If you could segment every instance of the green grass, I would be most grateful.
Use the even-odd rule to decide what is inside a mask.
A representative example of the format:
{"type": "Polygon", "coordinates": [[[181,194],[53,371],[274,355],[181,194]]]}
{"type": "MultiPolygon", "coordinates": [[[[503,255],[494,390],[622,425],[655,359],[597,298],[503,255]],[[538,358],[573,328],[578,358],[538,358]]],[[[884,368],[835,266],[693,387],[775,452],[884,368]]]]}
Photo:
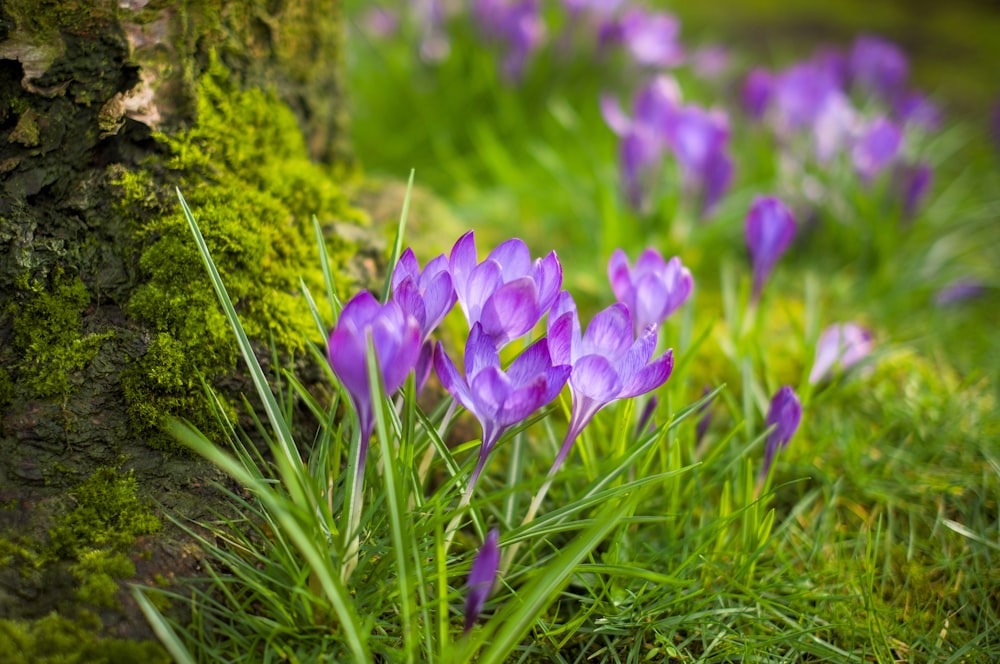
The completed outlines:
{"type": "MultiPolygon", "coordinates": [[[[935,166],[935,184],[919,216],[905,223],[883,180],[867,189],[842,172],[811,172],[822,194],[811,209],[818,222],[781,261],[756,309],[749,308],[749,270],[742,238],[743,217],[754,194],[777,193],[795,199],[801,183],[781,172],[772,141],[732,111],[736,183],[710,223],[698,221],[691,203],[674,193],[675,172],[666,171],[663,196],[651,214],[635,215],[620,201],[614,138],[600,118],[596,99],[607,90],[627,100],[636,83],[618,60],[546,57],[533,64],[520,88],[506,85],[497,77],[495,56],[456,20],[450,59],[434,66],[419,62],[412,38],[378,42],[352,34],[349,63],[356,149],[370,171],[402,178],[415,168],[417,186],[433,190],[477,236],[481,250],[513,235],[526,239],[536,256],[555,248],[565,268],[564,284],[588,313],[613,301],[603,270],[610,251],[620,246],[633,258],[647,245],[680,257],[695,273],[696,296],[663,327],[661,346],[675,349],[677,366],[659,393],[652,433],[635,434],[634,422],[645,401],[616,404],[601,412],[580,439],[534,522],[521,522],[566,429],[567,396],[500,443],[452,546],[446,533],[478,444],[447,412],[447,401],[419,406],[411,382],[394,401],[377,392],[377,431],[363,492],[355,505],[345,467],[354,433],[342,396],[310,394],[290,373],[264,376],[248,343],[241,344],[266,415],[258,431],[242,432],[217,408],[224,441],[211,441],[183,424],[174,429],[180,440],[220,466],[242,489],[227,489],[239,516],[200,525],[211,576],[182,591],[145,590],[189,609],[184,618],[166,618],[146,600],[142,605],[175,658],[192,661],[433,661],[528,662],[989,662],[1000,658],[1000,342],[994,333],[1000,275],[1000,159],[973,116],[955,116],[912,148],[935,166]],[[821,328],[848,319],[873,328],[877,348],[868,364],[815,388],[806,381],[821,328]],[[486,528],[501,530],[501,551],[517,550],[475,630],[461,635],[464,581],[486,528]],[[768,398],[783,384],[794,385],[804,404],[803,425],[756,494],[768,398]],[[945,308],[933,305],[935,291],[959,277],[976,277],[988,286],[984,297],[945,308]],[[695,431],[705,386],[715,389],[708,435],[698,442],[695,431]],[[351,510],[360,510],[360,554],[352,571],[349,527],[351,510]],[[290,425],[305,409],[312,425],[290,425]]],[[[686,99],[732,109],[734,88],[677,72],[686,99]]],[[[697,34],[727,34],[744,14],[735,11],[716,27],[708,24],[707,5],[685,10],[697,34]]],[[[330,291],[325,302],[309,301],[317,327],[326,329],[341,308],[330,291]]],[[[792,42],[768,66],[809,54],[792,42]]],[[[446,252],[456,238],[431,236],[419,242],[446,252]]],[[[880,12],[848,29],[882,28],[880,12]]],[[[759,53],[735,52],[736,66],[749,67],[759,53]]],[[[230,304],[225,307],[235,334],[242,330],[230,304]]],[[[213,281],[224,304],[224,283],[213,281]]]]}

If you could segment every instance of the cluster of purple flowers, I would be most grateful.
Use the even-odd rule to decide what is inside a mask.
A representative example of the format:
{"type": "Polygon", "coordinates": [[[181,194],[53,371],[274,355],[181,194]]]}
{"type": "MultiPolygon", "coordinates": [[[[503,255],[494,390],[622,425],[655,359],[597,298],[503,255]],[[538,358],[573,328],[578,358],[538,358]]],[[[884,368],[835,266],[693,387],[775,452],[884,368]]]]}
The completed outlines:
{"type": "Polygon", "coordinates": [[[511,239],[494,248],[484,260],[479,261],[472,231],[458,239],[449,256],[439,255],[422,269],[412,251],[403,252],[392,276],[392,298],[383,305],[367,292],[358,293],[345,307],[329,339],[329,362],[349,395],[358,415],[363,457],[375,423],[366,356],[369,343],[374,349],[382,383],[389,394],[401,387],[410,371],[415,371],[418,386],[423,386],[433,365],[443,387],[481,423],[482,435],[479,456],[468,487],[474,486],[492,450],[506,431],[552,401],[568,382],[574,405],[566,440],[552,471],[558,468],[572,444],[599,409],[617,399],[630,398],[658,388],[668,379],[672,366],[671,350],[653,358],[658,339],[658,325],[686,301],[694,285],[690,273],[676,257],[667,262],[653,249],[644,252],[633,270],[622,252],[616,252],[609,265],[609,277],[620,302],[599,313],[582,334],[576,305],[568,292],[562,290],[562,269],[555,252],[533,261],[523,240],[511,239]],[[432,344],[431,334],[457,302],[470,327],[461,372],[440,343],[432,344]],[[501,365],[500,350],[511,342],[528,336],[546,315],[548,335],[533,342],[505,368],[501,365]]]}
{"type": "Polygon", "coordinates": [[[868,185],[883,173],[891,170],[907,216],[915,212],[930,183],[931,171],[929,165],[909,161],[904,154],[908,132],[933,130],[940,122],[940,112],[926,97],[908,87],[908,61],[897,45],[878,37],[867,35],[858,38],[847,52],[824,48],[805,60],[775,72],[757,68],[748,73],[743,86],[743,103],[748,115],[768,125],[786,147],[802,136],[811,142],[812,158],[821,166],[829,165],[843,155],[851,164],[859,179],[868,185]]]}
{"type": "Polygon", "coordinates": [[[631,118],[626,114],[614,97],[606,95],[600,100],[604,120],[620,139],[619,158],[624,190],[631,206],[638,210],[647,209],[659,175],[664,156],[669,150],[681,171],[685,190],[692,196],[701,196],[700,213],[708,216],[729,187],[733,173],[733,162],[729,152],[729,123],[725,113],[717,109],[708,110],[693,104],[683,105],[679,88],[673,78],[661,73],[639,91],[634,100],[631,118]]]}

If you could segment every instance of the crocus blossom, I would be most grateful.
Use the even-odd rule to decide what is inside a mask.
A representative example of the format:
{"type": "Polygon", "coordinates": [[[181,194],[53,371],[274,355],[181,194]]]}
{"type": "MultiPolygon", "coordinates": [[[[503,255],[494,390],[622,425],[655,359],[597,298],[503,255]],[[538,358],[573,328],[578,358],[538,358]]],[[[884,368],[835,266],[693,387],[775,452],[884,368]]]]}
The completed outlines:
{"type": "Polygon", "coordinates": [[[619,157],[623,186],[629,203],[634,209],[644,210],[649,202],[649,193],[668,145],[668,128],[680,105],[680,91],[674,79],[664,74],[656,77],[639,91],[634,100],[632,117],[626,116],[616,98],[606,95],[602,96],[600,101],[602,115],[608,125],[620,138],[619,157]]]}
{"type": "Polygon", "coordinates": [[[390,394],[400,388],[418,360],[421,344],[420,324],[414,316],[406,313],[395,300],[381,305],[368,291],[361,291],[346,304],[328,340],[328,357],[334,372],[345,388],[359,416],[361,437],[362,463],[374,425],[374,418],[367,364],[367,338],[371,338],[381,379],[386,393],[390,394]]]}
{"type": "Polygon", "coordinates": [[[744,108],[752,119],[761,120],[764,116],[770,103],[774,90],[774,79],[770,72],[760,68],[754,68],[746,77],[742,90],[742,100],[744,108]]]}
{"type": "Polygon", "coordinates": [[[939,306],[946,306],[953,305],[981,296],[986,290],[984,284],[978,281],[969,279],[962,279],[952,283],[938,291],[934,298],[934,303],[939,306]]]}
{"type": "Polygon", "coordinates": [[[802,412],[801,404],[796,394],[790,386],[782,386],[772,398],[766,418],[766,427],[773,427],[766,440],[764,460],[760,473],[761,478],[766,477],[778,451],[785,448],[796,431],[800,423],[802,412]]]}
{"type": "Polygon", "coordinates": [[[550,476],[562,464],[576,439],[599,410],[615,400],[639,396],[660,387],[670,376],[673,366],[673,351],[669,350],[653,359],[657,341],[657,325],[652,323],[644,327],[636,339],[633,333],[633,322],[628,308],[622,303],[616,303],[597,314],[582,335],[576,306],[570,294],[564,291],[558,297],[548,320],[548,340],[553,362],[572,366],[569,382],[573,403],[567,434],[550,471],[550,476]]]}
{"type": "Polygon", "coordinates": [[[535,342],[513,361],[506,372],[501,369],[499,354],[492,338],[477,321],[473,326],[466,344],[464,375],[460,374],[439,341],[434,360],[437,373],[443,386],[456,400],[479,420],[482,428],[482,442],[476,467],[470,479],[467,492],[474,487],[489,454],[506,430],[525,419],[536,410],[554,399],[562,389],[570,375],[571,366],[552,362],[546,338],[535,342]]]}
{"type": "Polygon", "coordinates": [[[500,564],[499,541],[499,531],[494,528],[487,535],[482,546],[473,561],[467,583],[468,591],[466,598],[464,631],[468,633],[472,629],[492,590],[500,564]]]}
{"type": "Polygon", "coordinates": [[[845,370],[859,362],[872,352],[874,346],[873,337],[868,330],[854,323],[849,322],[831,325],[822,332],[817,342],[815,358],[809,377],[810,384],[817,384],[829,375],[835,367],[845,370]]]}
{"type": "Polygon", "coordinates": [[[782,201],[775,197],[756,197],[746,218],[745,235],[753,266],[753,299],[758,301],[764,285],[775,265],[791,244],[796,230],[795,220],[791,212],[782,201]]]}
{"type": "Polygon", "coordinates": [[[538,0],[474,0],[472,15],[484,33],[504,46],[506,51],[502,65],[502,73],[507,80],[513,82],[520,80],[529,57],[540,47],[546,36],[546,28],[538,0]]]}
{"type": "Polygon", "coordinates": [[[686,186],[689,190],[701,191],[702,197],[701,211],[703,215],[708,215],[728,188],[733,174],[733,163],[727,152],[729,133],[728,119],[723,112],[716,110],[707,110],[694,105],[687,105],[673,114],[667,126],[668,143],[681,168],[686,186]]]}
{"type": "Polygon", "coordinates": [[[906,57],[898,46],[882,38],[872,35],[861,35],[855,41],[849,57],[850,76],[854,84],[868,93],[876,95],[883,99],[890,100],[903,90],[908,74],[908,62],[906,57]]]}
{"type": "Polygon", "coordinates": [[[903,136],[901,130],[892,122],[885,118],[877,118],[868,125],[852,150],[852,157],[855,169],[864,182],[870,182],[893,162],[900,150],[903,136]]]}
{"type": "Polygon", "coordinates": [[[459,304],[471,328],[477,323],[499,348],[529,332],[547,311],[560,290],[562,282],[562,268],[554,251],[543,258],[532,261],[527,247],[522,240],[515,238],[498,245],[483,262],[478,262],[474,234],[470,230],[456,242],[450,254],[449,269],[459,304]]]}
{"type": "Polygon", "coordinates": [[[693,279],[689,270],[682,265],[679,256],[666,261],[656,249],[648,248],[640,254],[633,269],[625,252],[617,248],[608,262],[608,277],[617,300],[626,306],[635,325],[635,335],[639,334],[650,324],[660,324],[678,309],[689,297],[693,289],[693,279]]]}
{"type": "Polygon", "coordinates": [[[422,348],[416,369],[417,387],[420,391],[428,377],[431,366],[434,347],[429,338],[433,331],[450,311],[456,302],[456,296],[452,282],[447,256],[441,255],[429,262],[422,271],[412,249],[407,248],[400,257],[392,275],[392,297],[406,313],[415,317],[420,324],[422,348]]]}
{"type": "Polygon", "coordinates": [[[673,67],[682,63],[684,55],[683,50],[678,40],[680,25],[677,19],[671,15],[663,12],[651,12],[634,6],[625,12],[619,22],[620,37],[626,49],[638,65],[658,67],[673,67]]]}

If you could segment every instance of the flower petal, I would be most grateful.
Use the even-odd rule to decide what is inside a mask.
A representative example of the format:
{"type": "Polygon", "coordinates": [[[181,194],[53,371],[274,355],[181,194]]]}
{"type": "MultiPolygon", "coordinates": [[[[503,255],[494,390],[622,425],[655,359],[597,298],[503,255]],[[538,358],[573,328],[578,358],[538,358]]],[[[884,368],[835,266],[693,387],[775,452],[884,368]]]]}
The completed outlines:
{"type": "Polygon", "coordinates": [[[515,237],[500,244],[488,255],[487,259],[496,261],[501,267],[503,279],[505,283],[515,279],[529,275],[532,266],[530,252],[523,240],[515,237]]]}
{"type": "Polygon", "coordinates": [[[541,317],[537,296],[536,283],[529,277],[522,277],[501,286],[484,303],[480,319],[485,332],[494,338],[499,348],[512,340],[522,336],[531,330],[541,317]]]}
{"type": "Polygon", "coordinates": [[[624,304],[615,303],[594,316],[583,335],[580,353],[582,355],[598,354],[607,358],[612,362],[616,362],[622,354],[626,352],[633,339],[633,321],[628,309],[624,304]]]}
{"type": "Polygon", "coordinates": [[[618,398],[623,386],[621,381],[613,365],[604,356],[591,354],[582,356],[574,363],[570,379],[570,384],[575,394],[586,397],[603,406],[618,398]]]}
{"type": "Polygon", "coordinates": [[[673,353],[670,349],[631,376],[630,382],[623,386],[620,398],[631,398],[655,390],[664,384],[670,377],[673,367],[673,353]]]}

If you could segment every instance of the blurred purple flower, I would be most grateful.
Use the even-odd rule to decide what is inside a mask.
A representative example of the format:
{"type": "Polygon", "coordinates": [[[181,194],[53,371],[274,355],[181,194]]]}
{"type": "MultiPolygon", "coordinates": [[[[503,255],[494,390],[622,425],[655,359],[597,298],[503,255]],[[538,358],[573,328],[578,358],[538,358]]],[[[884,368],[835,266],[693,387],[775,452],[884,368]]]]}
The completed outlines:
{"type": "Polygon", "coordinates": [[[955,282],[944,288],[939,290],[934,299],[935,304],[939,306],[947,306],[952,305],[981,296],[985,292],[985,288],[982,283],[974,280],[963,279],[955,282]]]}
{"type": "Polygon", "coordinates": [[[854,323],[848,322],[829,326],[821,334],[817,342],[814,363],[809,376],[809,383],[817,384],[823,380],[837,367],[844,370],[858,363],[873,351],[874,344],[872,335],[868,330],[854,323]]]}
{"type": "Polygon", "coordinates": [[[573,15],[588,12],[599,17],[609,17],[614,15],[624,4],[626,0],[562,0],[562,5],[573,15]]]}
{"type": "Polygon", "coordinates": [[[620,37],[625,47],[636,63],[643,66],[660,67],[675,67],[683,62],[684,52],[678,40],[680,25],[675,16],[662,12],[652,12],[639,8],[631,8],[625,12],[618,22],[620,37]]]}
{"type": "Polygon", "coordinates": [[[707,45],[697,49],[690,54],[690,64],[695,74],[704,79],[718,79],[730,68],[731,60],[728,50],[719,45],[707,45]]]}
{"type": "Polygon", "coordinates": [[[865,129],[852,150],[852,158],[855,169],[864,182],[869,183],[880,173],[893,162],[899,152],[902,145],[902,132],[896,125],[886,118],[876,118],[865,129]]]}
{"type": "Polygon", "coordinates": [[[420,55],[425,62],[440,62],[446,59],[450,53],[451,43],[446,29],[445,22],[448,14],[446,4],[441,0],[411,0],[411,6],[421,31],[420,55]]]}
{"type": "Polygon", "coordinates": [[[468,593],[466,599],[464,632],[470,632],[483,608],[492,590],[500,564],[499,541],[499,532],[494,527],[487,535],[481,548],[473,561],[467,583],[468,593]]]}
{"type": "Polygon", "coordinates": [[[776,125],[775,129],[779,134],[811,128],[824,107],[830,94],[841,90],[837,70],[829,62],[815,58],[794,65],[775,76],[773,82],[772,103],[775,109],[774,118],[776,125]]]}
{"type": "Polygon", "coordinates": [[[764,285],[775,265],[791,244],[796,231],[796,224],[791,212],[782,201],[775,197],[756,197],[746,217],[745,236],[753,267],[753,300],[758,301],[764,285]]]}
{"type": "Polygon", "coordinates": [[[772,399],[766,418],[766,424],[767,428],[774,427],[766,438],[764,460],[760,473],[760,480],[766,477],[778,451],[785,448],[796,431],[800,423],[802,412],[801,403],[790,386],[782,386],[772,399]]]}
{"type": "Polygon", "coordinates": [[[620,137],[619,158],[623,184],[629,204],[636,210],[644,210],[648,203],[649,182],[654,178],[668,144],[668,128],[680,104],[680,91],[673,79],[665,74],[655,78],[637,94],[633,104],[634,117],[630,118],[623,112],[616,98],[605,95],[600,99],[602,115],[609,127],[620,137]]]}
{"type": "Polygon", "coordinates": [[[367,366],[367,338],[371,338],[386,395],[399,389],[417,362],[421,345],[421,333],[419,320],[407,313],[394,300],[382,305],[367,291],[359,293],[346,304],[328,340],[328,357],[333,370],[347,392],[359,416],[363,463],[374,425],[374,417],[367,366]]]}
{"type": "Polygon", "coordinates": [[[660,387],[670,376],[673,365],[673,352],[669,350],[653,359],[658,337],[656,324],[646,325],[636,339],[633,330],[633,322],[627,307],[621,303],[616,303],[596,314],[582,335],[576,305],[570,293],[563,291],[556,300],[548,320],[548,340],[553,362],[572,366],[569,382],[573,403],[567,434],[560,450],[549,472],[550,476],[556,472],[566,458],[574,442],[600,409],[616,400],[635,397],[660,387]]]}
{"type": "Polygon", "coordinates": [[[849,57],[849,69],[852,82],[861,89],[870,94],[874,94],[884,100],[890,101],[903,91],[908,75],[908,60],[899,47],[885,39],[872,35],[861,35],[855,41],[849,57]]]}
{"type": "Polygon", "coordinates": [[[838,91],[834,91],[827,95],[824,104],[815,120],[813,127],[813,141],[817,160],[821,163],[829,162],[837,154],[850,144],[857,130],[858,116],[846,95],[838,91]]]}
{"type": "Polygon", "coordinates": [[[419,359],[416,366],[416,386],[419,393],[429,376],[433,360],[434,346],[430,340],[430,335],[454,306],[457,297],[453,287],[447,257],[443,255],[431,260],[422,271],[412,250],[408,247],[400,257],[392,276],[392,297],[406,313],[415,317],[420,324],[422,345],[419,359]]]}
{"type": "Polygon", "coordinates": [[[489,454],[505,431],[554,399],[565,385],[571,370],[569,365],[554,364],[549,353],[547,340],[542,339],[531,345],[514,360],[506,372],[501,369],[498,352],[491,336],[484,332],[481,324],[477,322],[473,326],[466,344],[464,363],[464,376],[459,373],[439,341],[434,360],[437,373],[442,385],[456,400],[479,420],[482,428],[482,442],[476,466],[468,485],[467,494],[471,492],[479,477],[489,454]]]}
{"type": "Polygon", "coordinates": [[[893,105],[894,114],[901,125],[915,125],[926,131],[933,131],[939,128],[943,119],[939,107],[921,93],[913,91],[898,95],[893,105]]]}
{"type": "Polygon", "coordinates": [[[701,211],[703,215],[709,214],[727,189],[731,180],[733,169],[732,161],[727,152],[729,134],[728,121],[723,112],[709,111],[690,104],[673,114],[667,127],[668,142],[681,168],[687,189],[702,191],[701,211]]]}
{"type": "Polygon", "coordinates": [[[666,261],[656,249],[648,248],[640,254],[633,269],[626,254],[620,248],[614,251],[608,263],[608,277],[617,300],[626,306],[634,323],[634,331],[637,336],[651,324],[659,325],[678,309],[689,297],[693,289],[693,279],[689,270],[683,266],[678,256],[666,261]]]}
{"type": "Polygon", "coordinates": [[[750,117],[758,121],[763,119],[774,93],[774,79],[771,73],[761,68],[754,68],[746,77],[742,90],[742,99],[744,108],[750,117]]]}
{"type": "Polygon", "coordinates": [[[396,10],[383,7],[372,7],[365,11],[361,19],[361,24],[366,34],[378,38],[385,39],[393,36],[398,32],[400,23],[399,15],[396,10]]]}
{"type": "Polygon", "coordinates": [[[529,332],[551,306],[562,286],[562,269],[555,252],[532,262],[528,248],[522,240],[516,238],[500,243],[482,263],[477,262],[477,253],[473,231],[469,231],[456,242],[450,254],[449,267],[458,302],[471,328],[476,322],[480,323],[484,332],[493,338],[497,349],[529,332]]]}
{"type": "Polygon", "coordinates": [[[514,82],[519,81],[529,57],[540,47],[546,36],[546,26],[541,13],[539,0],[473,0],[472,16],[484,33],[505,46],[507,50],[502,65],[502,73],[507,80],[514,82]]]}

